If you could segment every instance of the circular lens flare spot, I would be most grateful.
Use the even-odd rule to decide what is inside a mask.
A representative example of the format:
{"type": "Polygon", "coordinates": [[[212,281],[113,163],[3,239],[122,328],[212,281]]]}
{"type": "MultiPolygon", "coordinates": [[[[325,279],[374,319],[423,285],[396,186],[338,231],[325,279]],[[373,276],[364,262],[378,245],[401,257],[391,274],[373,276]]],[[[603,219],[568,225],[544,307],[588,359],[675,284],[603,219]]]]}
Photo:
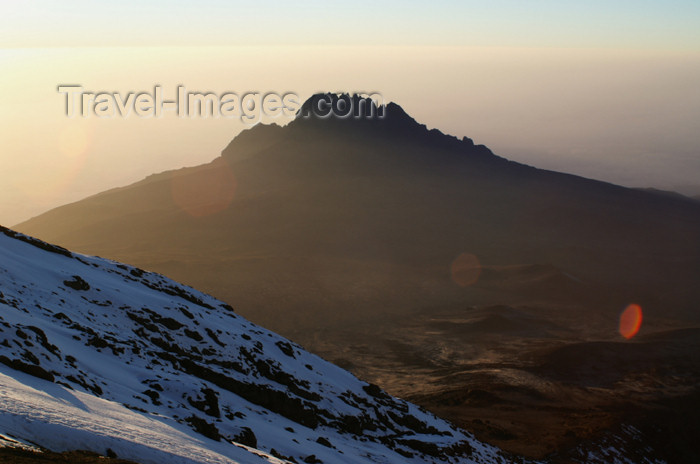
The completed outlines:
{"type": "Polygon", "coordinates": [[[58,145],[61,152],[66,156],[70,158],[77,158],[84,154],[88,145],[89,139],[87,131],[82,127],[78,125],[71,125],[64,128],[59,135],[58,145]]]}
{"type": "Polygon", "coordinates": [[[209,164],[206,168],[197,168],[183,172],[174,172],[171,182],[171,190],[174,203],[185,212],[191,216],[197,218],[209,216],[225,210],[233,200],[237,184],[234,175],[226,163],[209,164]]]}
{"type": "Polygon", "coordinates": [[[17,188],[36,202],[47,205],[60,201],[65,203],[66,199],[62,197],[69,189],[76,188],[74,183],[83,169],[89,156],[93,138],[91,126],[84,121],[72,121],[67,124],[57,128],[48,138],[36,141],[35,150],[45,150],[52,155],[48,159],[40,156],[34,157],[24,165],[27,170],[22,176],[25,180],[16,182],[17,188]]]}
{"type": "Polygon", "coordinates": [[[462,253],[451,263],[451,276],[453,281],[458,285],[462,287],[467,287],[476,283],[481,273],[481,266],[479,260],[475,255],[467,253],[462,253]]]}
{"type": "Polygon", "coordinates": [[[619,332],[624,338],[629,339],[633,338],[638,332],[641,326],[643,317],[642,314],[642,308],[637,304],[630,304],[622,313],[620,317],[619,328],[619,332]]]}

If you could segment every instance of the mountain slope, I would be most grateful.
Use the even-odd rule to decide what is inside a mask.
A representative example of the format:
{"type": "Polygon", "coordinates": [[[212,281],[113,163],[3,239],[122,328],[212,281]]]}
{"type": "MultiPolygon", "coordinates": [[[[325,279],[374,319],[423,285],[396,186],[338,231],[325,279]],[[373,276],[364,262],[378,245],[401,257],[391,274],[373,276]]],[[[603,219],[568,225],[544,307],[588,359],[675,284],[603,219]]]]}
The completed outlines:
{"type": "Polygon", "coordinates": [[[111,261],[75,254],[3,228],[0,238],[0,432],[58,451],[80,447],[103,453],[109,448],[122,458],[148,462],[370,462],[505,462],[499,451],[478,441],[413,405],[394,398],[282,338],[241,318],[226,304],[163,277],[111,261]]]}
{"type": "Polygon", "coordinates": [[[674,314],[695,317],[693,284],[700,270],[700,206],[697,202],[648,191],[639,191],[569,175],[540,170],[505,160],[467,138],[460,140],[418,124],[397,105],[388,104],[385,120],[298,118],[285,127],[258,125],[242,133],[210,164],[157,174],[127,187],[112,190],[54,210],[17,226],[18,230],[85,253],[97,254],[164,273],[228,301],[235,301],[245,316],[307,344],[317,324],[346,326],[380,314],[402,314],[451,302],[469,303],[471,290],[454,285],[449,267],[461,253],[476,256],[481,265],[551,265],[590,285],[575,295],[576,299],[605,291],[614,306],[644,299],[648,317],[669,313],[654,301],[671,298],[674,314]]]}

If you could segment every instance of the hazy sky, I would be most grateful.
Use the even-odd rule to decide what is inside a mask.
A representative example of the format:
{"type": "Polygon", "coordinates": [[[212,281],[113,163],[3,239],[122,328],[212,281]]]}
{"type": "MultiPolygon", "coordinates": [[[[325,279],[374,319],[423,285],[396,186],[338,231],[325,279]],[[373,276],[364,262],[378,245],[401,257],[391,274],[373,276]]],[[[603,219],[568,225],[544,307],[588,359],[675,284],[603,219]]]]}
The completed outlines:
{"type": "Polygon", "coordinates": [[[64,1],[3,2],[0,7],[0,174],[0,224],[11,225],[58,205],[110,188],[134,182],[151,173],[209,161],[245,126],[240,121],[224,119],[181,119],[169,114],[159,118],[66,118],[58,84],[80,84],[88,91],[149,91],[158,83],[170,95],[179,83],[192,90],[217,92],[294,92],[304,98],[317,91],[375,91],[402,105],[416,120],[458,136],[469,136],[507,158],[629,185],[680,189],[700,195],[700,1],[536,1],[374,2],[286,2],[176,1],[126,2],[64,1]]]}
{"type": "Polygon", "coordinates": [[[198,45],[340,44],[351,45],[438,45],[556,47],[620,47],[666,49],[697,49],[700,44],[700,3],[695,0],[591,0],[587,1],[537,0],[482,0],[430,1],[409,0],[393,1],[365,0],[351,1],[305,0],[293,2],[264,0],[241,2],[226,0],[214,1],[132,0],[116,2],[38,0],[25,2],[6,2],[0,24],[0,39],[9,46],[198,45]]]}

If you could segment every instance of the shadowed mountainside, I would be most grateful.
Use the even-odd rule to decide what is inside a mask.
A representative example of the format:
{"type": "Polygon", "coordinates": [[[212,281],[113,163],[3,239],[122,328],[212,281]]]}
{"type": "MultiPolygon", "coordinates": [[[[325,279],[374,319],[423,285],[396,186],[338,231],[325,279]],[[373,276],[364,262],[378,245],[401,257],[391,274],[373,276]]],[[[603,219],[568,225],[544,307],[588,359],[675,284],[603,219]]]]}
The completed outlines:
{"type": "Polygon", "coordinates": [[[614,287],[613,304],[645,300],[650,316],[661,310],[656,300],[672,297],[677,312],[687,308],[696,295],[688,295],[700,269],[700,204],[660,193],[629,189],[587,179],[531,168],[493,155],[486,147],[445,135],[418,124],[397,105],[388,104],[384,120],[299,118],[285,127],[257,125],[236,137],[217,159],[205,165],[154,175],[128,187],[112,190],[54,210],[17,226],[19,230],[77,250],[122,260],[162,272],[236,303],[245,314],[274,329],[289,331],[312,325],[357,318],[380,312],[398,313],[470,298],[474,290],[453,284],[449,268],[462,253],[477,256],[476,265],[551,265],[585,285],[614,287]]]}

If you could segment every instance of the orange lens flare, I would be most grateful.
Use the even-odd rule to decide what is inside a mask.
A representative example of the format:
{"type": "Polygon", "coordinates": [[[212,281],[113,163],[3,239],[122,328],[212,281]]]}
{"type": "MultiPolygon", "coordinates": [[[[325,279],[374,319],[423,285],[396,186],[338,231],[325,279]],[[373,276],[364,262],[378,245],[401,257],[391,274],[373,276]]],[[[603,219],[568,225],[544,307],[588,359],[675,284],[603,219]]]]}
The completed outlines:
{"type": "Polygon", "coordinates": [[[458,285],[462,287],[467,287],[476,283],[481,273],[481,266],[477,257],[472,254],[466,253],[462,253],[451,263],[451,276],[453,281],[458,285]]]}
{"type": "Polygon", "coordinates": [[[630,304],[622,313],[620,317],[619,330],[620,334],[627,339],[633,338],[639,332],[642,322],[642,308],[637,304],[630,304]]]}
{"type": "Polygon", "coordinates": [[[63,129],[59,135],[58,143],[59,149],[65,156],[72,159],[80,157],[87,150],[90,140],[89,132],[83,127],[79,125],[71,125],[63,129]]]}
{"type": "Polygon", "coordinates": [[[219,163],[215,166],[211,165],[206,168],[183,173],[174,173],[171,183],[173,202],[191,216],[197,218],[209,216],[225,210],[233,200],[237,184],[234,175],[225,163],[219,163]]]}

